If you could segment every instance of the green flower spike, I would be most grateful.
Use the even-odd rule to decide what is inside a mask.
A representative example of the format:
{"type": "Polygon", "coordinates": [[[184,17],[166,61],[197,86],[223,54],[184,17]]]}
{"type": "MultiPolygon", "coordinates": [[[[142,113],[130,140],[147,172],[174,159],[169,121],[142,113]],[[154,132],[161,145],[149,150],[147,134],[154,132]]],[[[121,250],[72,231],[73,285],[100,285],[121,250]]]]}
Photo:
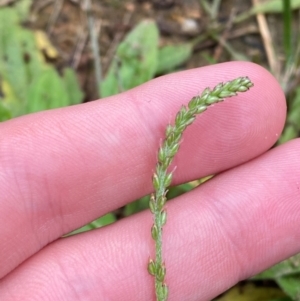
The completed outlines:
{"type": "Polygon", "coordinates": [[[166,301],[168,297],[168,288],[165,282],[166,268],[162,258],[162,228],[167,219],[167,214],[164,208],[166,201],[167,188],[169,187],[172,181],[173,172],[168,172],[168,169],[171,164],[174,157],[179,150],[180,142],[183,133],[186,128],[193,123],[197,115],[205,111],[211,105],[222,101],[226,98],[234,96],[239,92],[244,92],[254,85],[248,77],[239,77],[239,78],[223,83],[218,84],[215,88],[211,89],[207,88],[203,91],[201,95],[193,97],[187,106],[182,106],[176,116],[174,125],[168,125],[166,129],[166,136],[164,141],[158,152],[158,160],[153,178],[154,193],[150,197],[149,207],[154,217],[154,223],[151,229],[151,233],[152,237],[155,242],[155,260],[150,259],[148,265],[148,271],[155,279],[155,292],[157,301],[166,301]]]}

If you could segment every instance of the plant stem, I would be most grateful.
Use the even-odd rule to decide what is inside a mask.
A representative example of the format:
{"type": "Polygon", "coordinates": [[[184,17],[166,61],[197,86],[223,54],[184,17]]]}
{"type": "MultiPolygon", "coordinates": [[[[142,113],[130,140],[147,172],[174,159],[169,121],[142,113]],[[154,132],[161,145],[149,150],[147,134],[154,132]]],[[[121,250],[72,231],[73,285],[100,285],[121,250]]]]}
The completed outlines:
{"type": "Polygon", "coordinates": [[[158,160],[153,178],[153,186],[155,192],[151,195],[149,205],[151,211],[154,216],[154,223],[151,229],[151,233],[152,237],[155,242],[155,260],[150,259],[148,265],[148,272],[155,277],[155,292],[157,301],[166,301],[168,297],[168,288],[165,281],[166,270],[162,255],[162,228],[166,222],[167,215],[164,206],[167,200],[166,195],[169,187],[172,181],[172,172],[167,172],[177,152],[178,152],[182,135],[185,129],[194,122],[197,115],[205,111],[212,104],[223,101],[225,98],[235,96],[239,92],[245,92],[253,85],[248,77],[241,77],[225,83],[220,83],[212,90],[206,88],[201,95],[193,97],[187,106],[182,106],[176,116],[174,125],[168,125],[166,131],[166,137],[158,153],[158,160]]]}
{"type": "MultiPolygon", "coordinates": [[[[93,54],[95,71],[95,75],[97,83],[96,82],[97,91],[99,90],[98,88],[100,85],[102,81],[102,70],[100,57],[100,53],[98,41],[98,37],[100,33],[101,26],[101,22],[99,25],[99,29],[97,33],[94,17],[92,13],[92,5],[91,0],[85,0],[85,8],[87,16],[88,22],[89,33],[90,33],[91,46],[93,54]]],[[[100,97],[100,93],[98,93],[99,98],[100,97]]]]}
{"type": "Polygon", "coordinates": [[[284,40],[284,47],[286,56],[286,60],[288,65],[291,64],[292,56],[292,39],[293,41],[292,32],[292,15],[291,4],[290,0],[282,0],[283,10],[284,36],[283,34],[284,40]]]}

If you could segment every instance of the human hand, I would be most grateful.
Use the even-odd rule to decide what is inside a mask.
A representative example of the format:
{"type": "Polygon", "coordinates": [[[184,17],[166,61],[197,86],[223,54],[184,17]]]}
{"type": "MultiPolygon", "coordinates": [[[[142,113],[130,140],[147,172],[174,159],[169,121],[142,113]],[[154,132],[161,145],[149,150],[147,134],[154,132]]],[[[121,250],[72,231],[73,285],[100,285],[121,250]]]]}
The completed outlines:
{"type": "Polygon", "coordinates": [[[284,124],[286,110],[284,96],[278,84],[270,74],[259,66],[243,62],[231,62],[182,72],[159,78],[125,93],[106,99],[81,105],[24,116],[1,124],[0,161],[0,256],[2,260],[0,267],[0,301],[113,300],[154,300],[153,278],[146,271],[149,256],[153,257],[153,243],[150,233],[153,218],[148,211],[131,216],[104,228],[67,238],[58,239],[63,235],[152,191],[151,177],[156,161],[156,153],[166,125],[172,121],[179,108],[206,87],[241,76],[248,76],[255,85],[250,90],[207,110],[184,134],[184,141],[173,163],[177,167],[173,181],[174,185],[212,174],[220,174],[200,187],[167,203],[168,220],[163,233],[164,253],[167,269],[166,280],[170,290],[169,300],[210,300],[239,281],[257,273],[300,251],[299,152],[298,139],[267,152],[279,136],[284,124]]]}

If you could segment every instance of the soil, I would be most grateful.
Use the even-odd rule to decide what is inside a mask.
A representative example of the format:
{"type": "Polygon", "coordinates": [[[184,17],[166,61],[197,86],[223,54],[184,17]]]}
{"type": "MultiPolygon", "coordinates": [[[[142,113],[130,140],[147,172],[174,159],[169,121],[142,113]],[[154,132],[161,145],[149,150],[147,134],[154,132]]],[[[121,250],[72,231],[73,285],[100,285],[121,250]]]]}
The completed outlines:
{"type": "MultiPolygon", "coordinates": [[[[184,42],[194,39],[204,34],[213,27],[213,22],[203,10],[198,0],[93,0],[91,12],[95,21],[95,27],[99,34],[99,40],[102,68],[105,74],[112,59],[117,46],[129,30],[142,20],[151,18],[155,20],[160,30],[160,45],[173,44],[184,42]]],[[[89,36],[86,13],[86,3],[91,1],[79,0],[62,0],[56,1],[52,0],[35,0],[31,10],[29,26],[35,29],[45,30],[59,53],[59,57],[53,61],[58,67],[71,66],[76,69],[81,85],[86,93],[86,101],[97,98],[92,53],[89,43],[89,36]]],[[[250,60],[268,67],[264,49],[255,17],[251,18],[246,22],[236,25],[231,24],[232,16],[251,9],[252,1],[223,0],[216,20],[220,24],[226,28],[218,34],[220,39],[227,40],[235,51],[245,56],[250,60]]],[[[183,67],[185,69],[207,65],[212,63],[209,58],[213,58],[213,62],[221,62],[236,59],[226,51],[219,41],[208,38],[194,46],[193,55],[183,67]]],[[[273,22],[272,27],[279,24],[273,22]]]]}

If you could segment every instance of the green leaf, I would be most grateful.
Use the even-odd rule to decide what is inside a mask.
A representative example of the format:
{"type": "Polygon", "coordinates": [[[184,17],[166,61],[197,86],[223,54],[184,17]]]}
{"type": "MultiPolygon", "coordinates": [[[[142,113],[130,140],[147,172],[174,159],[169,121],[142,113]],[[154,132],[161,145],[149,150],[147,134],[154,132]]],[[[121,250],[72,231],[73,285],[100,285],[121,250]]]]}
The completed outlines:
{"type": "Polygon", "coordinates": [[[149,196],[146,196],[138,200],[126,205],[124,209],[124,213],[122,213],[126,216],[129,216],[136,213],[146,209],[148,208],[149,198],[149,196]]]}
{"type": "Polygon", "coordinates": [[[89,224],[91,227],[95,229],[98,228],[108,225],[115,222],[116,220],[116,218],[114,214],[113,213],[109,213],[97,219],[89,224]]]}
{"type": "Polygon", "coordinates": [[[277,281],[277,283],[285,293],[289,296],[294,300],[299,300],[300,292],[300,284],[299,286],[300,280],[300,275],[296,276],[288,276],[280,278],[277,281]]]}
{"type": "Polygon", "coordinates": [[[300,88],[299,86],[296,90],[296,92],[295,96],[292,101],[292,103],[290,106],[290,111],[288,115],[288,122],[295,124],[296,127],[299,132],[300,128],[300,117],[299,119],[300,113],[300,88]]]}
{"type": "Polygon", "coordinates": [[[179,186],[170,187],[167,196],[168,199],[171,199],[183,194],[193,189],[193,186],[189,183],[184,183],[186,184],[177,185],[179,186]]]}
{"type": "Polygon", "coordinates": [[[102,97],[108,96],[130,89],[143,83],[153,78],[157,67],[158,39],[158,30],[156,24],[152,21],[147,20],[140,23],[127,35],[122,43],[118,46],[115,57],[104,80],[100,85],[100,92],[102,97]]]}
{"type": "Polygon", "coordinates": [[[22,44],[23,58],[23,62],[25,66],[28,79],[27,79],[29,84],[30,83],[37,78],[40,77],[41,74],[48,69],[48,64],[46,64],[43,55],[39,50],[37,46],[36,39],[36,37],[34,33],[28,30],[23,30],[19,38],[21,46],[22,44]]]}
{"type": "Polygon", "coordinates": [[[298,254],[286,260],[281,262],[276,265],[254,277],[254,279],[259,280],[275,280],[282,290],[293,299],[300,296],[300,285],[299,287],[300,279],[300,254],[298,254]]]}
{"type": "Polygon", "coordinates": [[[11,111],[3,104],[1,100],[0,101],[0,122],[1,122],[11,119],[12,117],[11,111]]]}
{"type": "Polygon", "coordinates": [[[263,286],[257,286],[253,283],[247,283],[245,284],[238,284],[226,292],[220,297],[214,300],[217,301],[272,301],[279,300],[283,301],[283,300],[287,301],[286,295],[279,289],[275,287],[268,287],[267,285],[263,286]]]}
{"type": "Polygon", "coordinates": [[[298,254],[294,256],[277,264],[273,266],[267,270],[255,276],[254,279],[277,279],[281,277],[293,275],[300,275],[300,254],[298,254]]]}
{"type": "MultiPolygon", "coordinates": [[[[0,8],[0,26],[1,32],[0,30],[1,35],[7,34],[5,35],[9,36],[9,33],[5,32],[2,32],[3,29],[8,29],[6,30],[10,31],[10,25],[14,26],[19,24],[20,20],[17,11],[8,7],[4,7],[0,8]]],[[[0,41],[1,43],[3,42],[1,41],[0,41]]]]}
{"type": "Polygon", "coordinates": [[[99,88],[99,95],[104,98],[105,97],[117,94],[123,91],[124,90],[120,83],[119,82],[121,81],[118,68],[117,60],[115,59],[114,58],[105,79],[100,83],[99,88]]]}
{"type": "Polygon", "coordinates": [[[18,17],[16,13],[11,9],[1,9],[0,12],[0,74],[2,78],[10,84],[18,100],[25,99],[28,82],[27,74],[24,62],[24,55],[21,43],[19,38],[23,35],[23,30],[18,25],[18,17]]]}
{"type": "Polygon", "coordinates": [[[19,24],[19,19],[15,10],[9,8],[7,9],[0,9],[0,74],[7,86],[10,86],[10,96],[4,95],[5,101],[11,109],[14,117],[16,116],[24,114],[24,108],[27,98],[28,87],[34,78],[39,77],[41,72],[43,72],[45,64],[36,46],[34,35],[32,32],[23,28],[19,24]],[[11,97],[12,94],[15,97],[11,97]]]}
{"type": "Polygon", "coordinates": [[[31,6],[33,1],[31,0],[18,0],[14,6],[14,7],[16,10],[21,21],[26,21],[28,18],[31,6]]]}
{"type": "MultiPolygon", "coordinates": [[[[283,0],[269,0],[264,3],[259,4],[254,6],[251,10],[252,14],[263,13],[282,13],[283,11],[283,0]]],[[[300,8],[300,0],[291,0],[291,7],[293,10],[298,9],[300,8]]]]}
{"type": "MultiPolygon", "coordinates": [[[[19,106],[19,101],[15,94],[11,85],[4,79],[0,82],[0,89],[3,96],[1,98],[2,105],[6,108],[11,112],[12,118],[14,115],[14,108],[20,107],[19,106]]],[[[0,74],[1,76],[1,72],[0,74]]]]}
{"type": "Polygon", "coordinates": [[[192,44],[188,43],[184,43],[186,44],[172,45],[165,46],[159,49],[158,54],[158,61],[157,65],[156,74],[164,74],[169,72],[174,71],[175,68],[181,65],[189,59],[192,53],[193,48],[192,44]]]}
{"type": "Polygon", "coordinates": [[[294,138],[298,137],[300,130],[300,87],[296,88],[296,93],[294,97],[289,105],[289,109],[286,124],[283,132],[279,140],[280,144],[284,143],[294,138]]]}
{"type": "Polygon", "coordinates": [[[78,229],[73,231],[65,236],[69,236],[85,232],[102,227],[113,223],[116,221],[116,218],[114,214],[110,213],[107,214],[86,225],[78,229]]]}
{"type": "Polygon", "coordinates": [[[25,15],[31,4],[31,1],[23,0],[17,2],[17,7],[0,9],[0,76],[2,80],[3,102],[7,108],[11,111],[13,117],[28,113],[35,112],[48,109],[61,107],[82,102],[83,94],[79,87],[75,73],[70,69],[64,70],[63,77],[60,77],[54,68],[45,62],[43,55],[37,46],[36,39],[34,33],[24,28],[19,24],[21,20],[20,13],[25,15]]]}
{"type": "MultiPolygon", "coordinates": [[[[248,11],[239,15],[235,18],[234,23],[242,22],[250,17],[259,13],[267,14],[270,13],[283,13],[284,9],[283,5],[283,1],[288,1],[286,0],[269,0],[254,6],[248,11]]],[[[300,0],[291,0],[291,10],[295,10],[300,8],[300,0]]]]}
{"type": "Polygon", "coordinates": [[[78,80],[76,74],[73,69],[69,68],[65,68],[63,72],[63,78],[65,87],[67,92],[69,96],[69,105],[74,104],[78,104],[82,102],[84,95],[84,94],[80,88],[78,80]]]}
{"type": "Polygon", "coordinates": [[[28,101],[26,107],[26,113],[31,113],[49,109],[57,108],[66,106],[70,104],[69,96],[62,80],[54,68],[50,67],[34,81],[32,83],[28,89],[28,101]]]}

